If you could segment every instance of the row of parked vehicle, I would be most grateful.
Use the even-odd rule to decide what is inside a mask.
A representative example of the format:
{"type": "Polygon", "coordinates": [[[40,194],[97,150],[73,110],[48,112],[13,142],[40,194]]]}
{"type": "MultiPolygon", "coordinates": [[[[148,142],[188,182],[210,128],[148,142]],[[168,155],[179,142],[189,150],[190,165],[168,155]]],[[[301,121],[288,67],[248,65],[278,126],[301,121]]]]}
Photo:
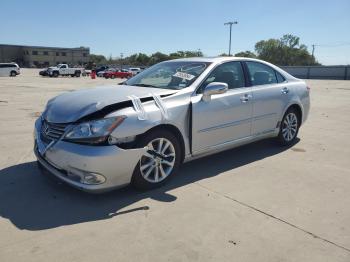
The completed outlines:
{"type": "MultiPolygon", "coordinates": [[[[88,70],[82,67],[71,67],[67,64],[59,64],[56,66],[49,67],[40,71],[38,75],[52,77],[65,76],[78,77],[83,76],[90,75],[92,70],[88,70]]],[[[95,72],[98,77],[103,77],[107,79],[122,78],[129,78],[141,72],[143,70],[140,68],[134,67],[127,69],[122,69],[110,68],[107,66],[102,66],[95,69],[95,72]]],[[[9,76],[14,77],[20,74],[20,67],[15,63],[0,63],[0,76],[9,76]]]]}
{"type": "MultiPolygon", "coordinates": [[[[39,74],[42,76],[56,77],[61,76],[65,76],[78,77],[83,76],[90,75],[92,70],[88,70],[84,68],[75,67],[71,68],[66,64],[58,64],[57,66],[51,67],[40,71],[39,74]]],[[[114,79],[115,78],[129,78],[137,74],[141,71],[141,68],[118,69],[114,68],[110,68],[107,66],[102,66],[94,70],[98,77],[102,77],[114,79]]]]}

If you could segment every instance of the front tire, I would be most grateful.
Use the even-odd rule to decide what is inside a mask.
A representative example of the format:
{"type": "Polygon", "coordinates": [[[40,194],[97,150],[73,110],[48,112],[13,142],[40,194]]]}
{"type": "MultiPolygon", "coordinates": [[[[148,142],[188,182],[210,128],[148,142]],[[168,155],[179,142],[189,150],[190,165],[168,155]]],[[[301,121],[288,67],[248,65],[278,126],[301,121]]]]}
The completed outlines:
{"type": "Polygon", "coordinates": [[[149,133],[143,137],[139,143],[140,148],[147,146],[149,149],[140,159],[134,170],[131,183],[137,189],[145,190],[160,187],[172,178],[177,171],[181,162],[181,149],[180,144],[176,136],[172,133],[166,130],[156,130],[149,133]]]}
{"type": "Polygon", "coordinates": [[[295,141],[297,137],[300,125],[300,118],[298,113],[295,109],[291,108],[289,109],[288,109],[283,118],[280,127],[279,135],[278,136],[278,140],[281,145],[286,146],[292,145],[295,141]]]}

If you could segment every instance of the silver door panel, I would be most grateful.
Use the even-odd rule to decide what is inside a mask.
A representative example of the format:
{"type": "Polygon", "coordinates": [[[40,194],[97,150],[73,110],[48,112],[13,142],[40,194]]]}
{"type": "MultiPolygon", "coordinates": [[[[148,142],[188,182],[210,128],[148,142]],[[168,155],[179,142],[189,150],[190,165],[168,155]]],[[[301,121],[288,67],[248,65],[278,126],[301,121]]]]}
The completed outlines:
{"type": "Polygon", "coordinates": [[[210,101],[202,101],[202,95],[197,95],[191,98],[192,104],[192,148],[193,152],[200,151],[204,149],[208,149],[214,146],[218,145],[239,139],[249,137],[251,133],[252,111],[251,92],[251,88],[241,88],[237,89],[231,90],[223,94],[212,96],[210,101]],[[248,96],[249,100],[244,100],[244,95],[248,96]]]}

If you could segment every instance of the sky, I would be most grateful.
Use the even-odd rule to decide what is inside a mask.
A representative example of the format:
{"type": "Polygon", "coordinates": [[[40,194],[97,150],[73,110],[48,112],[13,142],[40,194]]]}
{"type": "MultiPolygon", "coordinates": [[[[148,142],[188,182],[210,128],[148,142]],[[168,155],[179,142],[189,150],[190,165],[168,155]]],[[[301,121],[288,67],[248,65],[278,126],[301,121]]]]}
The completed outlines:
{"type": "Polygon", "coordinates": [[[315,57],[321,63],[327,65],[350,64],[350,0],[335,0],[331,1],[317,0],[295,0],[291,1],[283,0],[252,0],[248,1],[222,0],[147,0],[118,1],[106,0],[101,1],[77,0],[73,1],[63,0],[55,1],[31,0],[13,0],[9,1],[3,0],[0,5],[0,44],[38,45],[43,46],[70,47],[86,46],[90,47],[90,53],[119,57],[122,52],[126,56],[140,52],[150,54],[159,51],[165,53],[175,52],[179,50],[201,50],[205,56],[215,56],[228,51],[229,29],[224,23],[230,21],[239,21],[232,29],[232,53],[248,50],[254,51],[255,42],[272,38],[279,38],[286,34],[292,34],[300,37],[300,42],[307,45],[311,53],[311,45],[315,44],[315,57]]]}

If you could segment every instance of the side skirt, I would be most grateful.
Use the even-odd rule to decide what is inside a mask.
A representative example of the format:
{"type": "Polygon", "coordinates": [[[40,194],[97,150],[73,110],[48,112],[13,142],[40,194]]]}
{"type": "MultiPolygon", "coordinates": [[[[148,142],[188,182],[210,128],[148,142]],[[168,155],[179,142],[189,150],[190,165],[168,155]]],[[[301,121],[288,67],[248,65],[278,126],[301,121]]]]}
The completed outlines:
{"type": "Polygon", "coordinates": [[[191,150],[191,155],[186,156],[183,163],[187,162],[200,158],[214,154],[231,149],[248,144],[261,140],[269,138],[276,137],[279,133],[275,130],[270,131],[270,132],[262,134],[256,136],[252,136],[232,141],[227,142],[222,144],[216,145],[207,149],[199,151],[193,152],[192,151],[192,147],[191,150]]]}

